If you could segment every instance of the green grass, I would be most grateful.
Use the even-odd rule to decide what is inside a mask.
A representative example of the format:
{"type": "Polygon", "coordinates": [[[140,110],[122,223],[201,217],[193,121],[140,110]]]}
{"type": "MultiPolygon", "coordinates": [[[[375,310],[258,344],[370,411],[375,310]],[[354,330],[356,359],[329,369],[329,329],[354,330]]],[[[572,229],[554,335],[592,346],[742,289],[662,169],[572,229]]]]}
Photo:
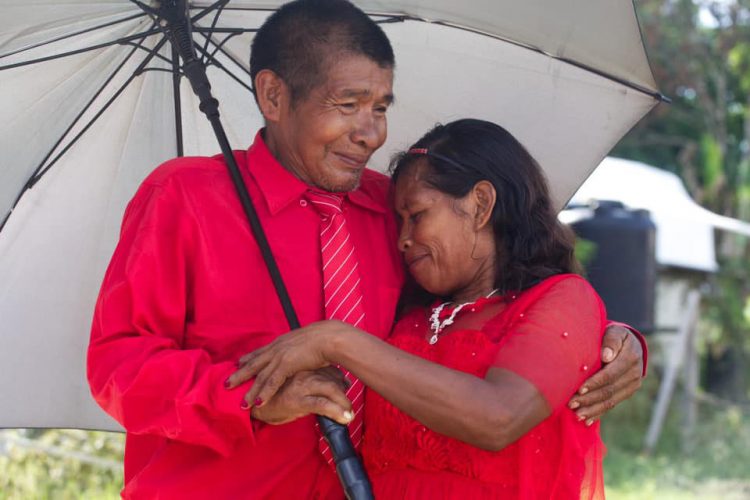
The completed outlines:
{"type": "Polygon", "coordinates": [[[603,437],[608,449],[605,461],[605,479],[608,499],[731,499],[750,498],[750,416],[737,408],[717,408],[704,405],[699,406],[698,422],[692,435],[683,442],[681,434],[680,391],[675,393],[659,442],[650,457],[642,453],[643,441],[658,386],[658,377],[653,373],[636,396],[607,415],[602,424],[603,437]]]}

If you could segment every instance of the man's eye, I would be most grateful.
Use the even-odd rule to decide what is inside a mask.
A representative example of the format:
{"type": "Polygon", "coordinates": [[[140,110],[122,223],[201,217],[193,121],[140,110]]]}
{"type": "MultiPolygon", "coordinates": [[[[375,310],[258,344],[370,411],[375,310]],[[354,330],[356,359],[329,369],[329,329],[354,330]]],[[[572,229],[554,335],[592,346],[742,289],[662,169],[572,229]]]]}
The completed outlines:
{"type": "Polygon", "coordinates": [[[379,106],[375,107],[375,112],[378,114],[386,114],[386,113],[388,110],[388,106],[379,106]]]}
{"type": "Polygon", "coordinates": [[[344,103],[339,103],[339,107],[343,109],[348,111],[352,111],[356,109],[357,105],[353,102],[346,102],[344,103]]]}

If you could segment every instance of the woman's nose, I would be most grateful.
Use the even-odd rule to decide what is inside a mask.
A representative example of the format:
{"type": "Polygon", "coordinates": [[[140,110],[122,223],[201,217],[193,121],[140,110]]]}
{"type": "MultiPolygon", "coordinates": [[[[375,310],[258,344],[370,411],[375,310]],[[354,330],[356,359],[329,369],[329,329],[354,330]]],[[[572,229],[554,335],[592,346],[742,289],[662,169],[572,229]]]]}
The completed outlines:
{"type": "Polygon", "coordinates": [[[407,250],[412,246],[413,242],[409,233],[404,226],[401,231],[398,241],[398,247],[401,252],[405,252],[407,250]]]}

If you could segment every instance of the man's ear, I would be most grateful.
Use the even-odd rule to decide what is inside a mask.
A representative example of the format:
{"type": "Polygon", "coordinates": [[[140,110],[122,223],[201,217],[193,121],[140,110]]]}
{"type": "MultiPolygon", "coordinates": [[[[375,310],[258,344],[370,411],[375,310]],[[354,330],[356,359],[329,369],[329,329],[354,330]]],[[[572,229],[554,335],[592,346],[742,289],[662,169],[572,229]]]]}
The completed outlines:
{"type": "Polygon", "coordinates": [[[254,87],[259,107],[266,121],[273,122],[279,121],[285,102],[289,97],[289,89],[285,82],[273,71],[269,69],[263,69],[255,76],[254,87]]]}
{"type": "Polygon", "coordinates": [[[490,221],[492,212],[496,202],[496,191],[493,185],[489,181],[483,180],[475,184],[472,190],[472,197],[474,198],[475,206],[474,223],[477,230],[484,228],[490,221]]]}

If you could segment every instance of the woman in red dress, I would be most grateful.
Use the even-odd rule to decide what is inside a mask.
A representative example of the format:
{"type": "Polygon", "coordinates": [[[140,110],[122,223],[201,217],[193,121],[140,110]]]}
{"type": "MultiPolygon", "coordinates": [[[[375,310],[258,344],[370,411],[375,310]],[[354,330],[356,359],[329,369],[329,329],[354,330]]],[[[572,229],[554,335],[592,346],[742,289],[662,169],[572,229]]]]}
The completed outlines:
{"type": "Polygon", "coordinates": [[[604,449],[597,424],[586,426],[565,403],[585,379],[599,368],[599,351],[606,320],[603,303],[588,283],[576,273],[572,240],[557,221],[541,169],[520,143],[501,126],[478,120],[461,120],[434,128],[394,162],[395,209],[401,221],[400,247],[415,285],[405,296],[405,309],[387,342],[341,322],[325,321],[292,332],[242,359],[257,379],[248,397],[267,401],[289,375],[301,370],[336,364],[347,368],[369,388],[365,413],[365,435],[362,452],[377,498],[479,498],[558,499],[603,497],[602,462],[604,449]]]}

